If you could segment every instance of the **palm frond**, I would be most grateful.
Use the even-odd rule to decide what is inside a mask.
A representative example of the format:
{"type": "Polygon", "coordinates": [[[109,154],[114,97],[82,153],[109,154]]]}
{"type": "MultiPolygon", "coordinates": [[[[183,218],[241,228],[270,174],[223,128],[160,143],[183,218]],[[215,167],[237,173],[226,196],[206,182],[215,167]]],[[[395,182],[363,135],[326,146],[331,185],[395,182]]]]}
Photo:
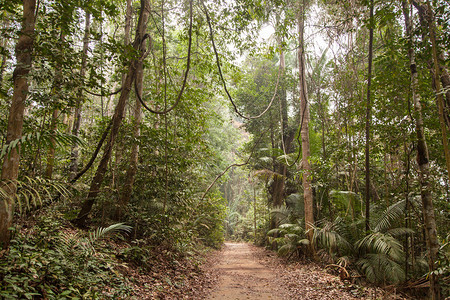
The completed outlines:
{"type": "Polygon", "coordinates": [[[297,247],[293,244],[286,244],[282,246],[277,250],[278,255],[283,256],[283,257],[288,256],[295,251],[296,251],[297,247]]]}
{"type": "Polygon", "coordinates": [[[318,223],[318,227],[313,225],[314,233],[313,238],[315,242],[323,247],[328,250],[330,254],[337,252],[351,253],[353,251],[353,247],[351,243],[346,236],[350,235],[347,230],[347,227],[343,221],[342,218],[338,217],[332,222],[324,220],[318,223]],[[323,227],[319,227],[320,224],[323,227]]]}
{"type": "Polygon", "coordinates": [[[383,232],[387,230],[392,226],[393,222],[403,219],[404,217],[405,211],[404,213],[405,207],[405,200],[401,200],[389,206],[383,213],[381,217],[377,220],[377,224],[374,229],[375,232],[383,232]]]}
{"type": "Polygon", "coordinates": [[[277,222],[277,224],[281,224],[285,222],[290,217],[292,210],[284,206],[277,206],[277,207],[272,208],[270,212],[273,218],[275,218],[277,222]]]}
{"type": "Polygon", "coordinates": [[[401,227],[396,227],[398,228],[393,228],[386,231],[386,233],[394,237],[399,236],[401,236],[411,234],[415,234],[415,232],[413,229],[409,228],[401,227]]]}
{"type": "Polygon", "coordinates": [[[401,244],[397,239],[390,235],[379,232],[375,232],[366,236],[355,244],[360,253],[370,253],[383,254],[388,256],[392,259],[396,261],[400,261],[404,258],[404,253],[403,248],[401,244]]]}
{"type": "Polygon", "coordinates": [[[359,259],[356,264],[358,266],[369,281],[376,283],[386,282],[397,283],[404,281],[405,277],[404,271],[401,265],[392,259],[387,255],[383,253],[369,253],[371,254],[366,254],[363,258],[359,259]]]}
{"type": "Polygon", "coordinates": [[[83,140],[77,136],[58,131],[54,132],[49,131],[45,131],[42,133],[38,132],[34,132],[24,135],[20,138],[16,139],[5,145],[3,147],[0,153],[0,159],[10,154],[12,150],[20,146],[30,149],[35,145],[39,145],[44,148],[52,148],[56,146],[63,148],[63,147],[75,144],[80,145],[84,144],[83,140]]]}

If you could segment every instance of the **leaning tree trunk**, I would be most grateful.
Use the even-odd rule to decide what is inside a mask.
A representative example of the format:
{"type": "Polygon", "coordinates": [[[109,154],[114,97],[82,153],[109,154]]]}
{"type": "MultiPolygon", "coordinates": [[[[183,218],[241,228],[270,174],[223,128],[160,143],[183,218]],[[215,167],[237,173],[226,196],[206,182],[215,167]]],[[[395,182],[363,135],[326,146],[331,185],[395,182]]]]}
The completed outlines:
{"type": "MultiPolygon", "coordinates": [[[[86,226],[86,221],[94,203],[100,191],[100,187],[107,170],[108,164],[116,138],[118,134],[121,123],[124,117],[125,107],[127,101],[136,75],[136,71],[140,58],[134,58],[130,63],[126,77],[124,82],[118,102],[116,106],[112,121],[112,125],[110,135],[107,143],[105,146],[104,153],[90,186],[90,189],[86,200],[85,200],[77,217],[73,222],[80,227],[86,226]]],[[[133,47],[143,55],[144,39],[147,23],[149,13],[148,0],[141,0],[141,6],[137,29],[133,47]]]]}
{"type": "MultiPolygon", "coordinates": [[[[25,106],[25,102],[29,89],[27,77],[31,68],[32,58],[32,51],[34,39],[35,19],[35,12],[36,0],[23,0],[23,12],[22,29],[15,50],[17,63],[13,75],[13,82],[14,86],[8,122],[6,142],[8,144],[15,140],[21,138],[22,134],[25,106]]],[[[2,167],[0,188],[3,192],[0,198],[0,247],[5,248],[9,247],[10,234],[9,229],[12,225],[15,198],[17,187],[16,182],[18,175],[20,156],[20,148],[14,148],[5,158],[2,167]]]]}
{"type": "Polygon", "coordinates": [[[309,129],[309,117],[310,119],[309,111],[307,85],[306,83],[305,64],[304,39],[305,7],[305,0],[303,0],[300,6],[298,20],[299,48],[298,52],[299,72],[300,107],[301,121],[301,126],[302,154],[302,161],[301,165],[303,170],[302,178],[304,202],[305,224],[305,228],[310,244],[311,255],[315,256],[315,251],[313,243],[313,229],[314,219],[313,198],[311,182],[310,152],[309,129]]]}
{"type": "MultiPolygon", "coordinates": [[[[87,54],[89,46],[90,22],[90,13],[86,12],[85,26],[83,42],[82,58],[81,62],[80,73],[80,80],[84,81],[87,63],[87,54]]],[[[83,92],[84,84],[78,89],[76,104],[75,106],[74,119],[72,131],[72,135],[78,137],[81,123],[81,116],[83,101],[83,92]]],[[[69,177],[69,181],[74,179],[78,171],[79,153],[78,143],[74,142],[72,146],[71,153],[70,173],[69,177]]]]}
{"type": "MultiPolygon", "coordinates": [[[[411,82],[411,87],[414,109],[417,140],[417,161],[419,168],[419,177],[421,188],[422,207],[424,219],[426,242],[429,254],[428,259],[429,268],[430,272],[434,271],[435,267],[434,263],[437,259],[439,247],[436,226],[430,183],[429,158],[428,149],[425,136],[424,129],[422,111],[420,100],[420,96],[418,92],[418,75],[415,60],[415,56],[413,44],[413,33],[412,22],[409,13],[409,9],[406,0],[402,1],[403,12],[405,20],[406,34],[408,38],[409,46],[408,54],[410,62],[411,82]]],[[[435,274],[431,272],[430,280],[432,299],[440,299],[440,288],[435,274]]]]}

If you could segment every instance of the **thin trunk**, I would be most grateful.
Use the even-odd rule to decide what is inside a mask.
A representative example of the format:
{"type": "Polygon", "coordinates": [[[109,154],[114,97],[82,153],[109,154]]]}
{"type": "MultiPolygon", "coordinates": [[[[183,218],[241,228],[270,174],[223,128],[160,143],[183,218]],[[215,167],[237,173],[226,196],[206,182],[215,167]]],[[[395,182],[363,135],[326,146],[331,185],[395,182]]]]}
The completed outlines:
{"type": "MultiPolygon", "coordinates": [[[[53,137],[51,137],[51,144],[47,154],[47,163],[45,172],[45,176],[48,180],[52,178],[55,160],[55,149],[56,145],[55,141],[53,137]]],[[[60,112],[59,109],[54,109],[52,114],[50,128],[50,132],[52,136],[56,133],[58,122],[58,117],[60,112]]]]}
{"type": "MultiPolygon", "coordinates": [[[[286,93],[284,81],[285,69],[285,56],[282,47],[281,39],[277,37],[278,46],[281,48],[280,53],[280,82],[279,97],[281,121],[282,139],[280,146],[283,152],[287,154],[289,152],[288,141],[288,125],[286,93]]],[[[282,163],[276,162],[274,164],[274,170],[276,170],[273,183],[273,193],[272,197],[274,206],[279,206],[283,205],[283,201],[285,194],[285,181],[287,169],[286,165],[282,163]]]]}
{"type": "MultiPolygon", "coordinates": [[[[133,116],[133,134],[135,142],[133,144],[129,160],[128,168],[126,173],[125,182],[121,193],[119,197],[119,201],[116,214],[117,219],[120,220],[122,216],[123,212],[130,200],[135,178],[135,176],[137,169],[139,149],[139,145],[136,141],[140,138],[140,125],[142,117],[142,111],[141,104],[137,96],[133,116]]],[[[124,34],[124,42],[125,46],[129,45],[130,41],[132,11],[131,0],[127,0],[124,34]]],[[[143,66],[142,62],[139,62],[136,69],[136,84],[138,89],[139,95],[143,95],[143,66]]],[[[122,77],[122,85],[125,81],[125,73],[122,77]]],[[[116,155],[116,165],[118,162],[118,158],[116,155]]]]}
{"type": "MultiPolygon", "coordinates": [[[[28,75],[31,68],[32,60],[32,50],[34,41],[35,13],[36,0],[23,0],[23,12],[22,29],[16,47],[16,59],[17,63],[13,75],[13,80],[14,86],[9,115],[8,122],[6,143],[8,144],[15,140],[21,138],[22,134],[25,105],[25,101],[29,90],[28,81],[28,75]]],[[[5,158],[2,166],[0,187],[5,193],[4,197],[0,198],[0,247],[5,249],[9,247],[10,234],[9,229],[12,225],[15,197],[17,188],[16,181],[18,177],[20,154],[19,148],[14,148],[5,158]]]]}
{"type": "MultiPolygon", "coordinates": [[[[126,9],[125,21],[124,34],[124,45],[127,46],[130,44],[131,21],[132,19],[132,9],[131,0],[127,0],[126,9]]],[[[123,74],[122,77],[122,86],[125,82],[126,74],[123,74]]]]}
{"type": "MultiPolygon", "coordinates": [[[[405,189],[405,227],[410,229],[410,212],[409,214],[410,206],[409,196],[410,190],[409,180],[410,168],[410,161],[411,151],[408,150],[407,143],[405,143],[404,146],[406,156],[405,169],[405,180],[406,184],[405,189]]],[[[407,234],[405,240],[405,279],[408,280],[409,271],[409,267],[410,245],[409,241],[412,237],[412,234],[407,234]]]]}
{"type": "Polygon", "coordinates": [[[371,187],[370,178],[370,136],[371,114],[371,88],[372,70],[373,48],[373,32],[374,24],[373,19],[374,7],[373,0],[370,0],[370,19],[369,38],[368,71],[368,78],[367,93],[366,114],[365,137],[365,207],[365,227],[367,233],[370,229],[370,185],[371,187]]]}
{"type": "MultiPolygon", "coordinates": [[[[111,156],[113,146],[117,137],[121,123],[124,117],[125,106],[135,78],[138,59],[135,59],[130,62],[127,75],[113,116],[111,130],[108,142],[105,146],[104,153],[90,186],[90,189],[87,198],[83,204],[77,217],[74,221],[75,225],[82,227],[86,226],[86,221],[94,203],[100,191],[100,188],[107,170],[108,163],[111,156]]],[[[142,54],[143,52],[143,45],[146,26],[149,13],[148,4],[148,0],[141,0],[141,6],[138,24],[136,31],[136,35],[133,47],[142,54]]]]}
{"type": "MultiPolygon", "coordinates": [[[[52,178],[55,160],[56,144],[54,137],[56,133],[58,125],[58,119],[60,112],[59,108],[54,108],[51,119],[50,128],[49,128],[51,136],[51,144],[49,149],[47,153],[47,163],[45,173],[45,177],[49,179],[52,178]]],[[[55,104],[56,106],[61,88],[62,78],[62,68],[61,61],[57,61],[55,69],[55,76],[53,85],[52,90],[52,94],[55,98],[55,104]]],[[[64,45],[58,47],[58,50],[63,58],[64,55],[64,45]]],[[[60,42],[64,44],[65,35],[62,31],[60,34],[60,42]]]]}
{"type": "MultiPolygon", "coordinates": [[[[0,73],[0,91],[3,85],[3,79],[4,73],[6,66],[7,57],[6,53],[4,53],[1,58],[0,73]]],[[[9,19],[6,11],[3,11],[3,15],[2,17],[4,21],[3,22],[3,29],[7,29],[9,25],[9,19]]],[[[9,39],[7,37],[3,37],[2,41],[1,42],[1,47],[5,48],[8,47],[8,41],[9,39]]]]}
{"type": "Polygon", "coordinates": [[[310,117],[309,112],[308,96],[305,69],[305,55],[304,48],[305,44],[304,39],[305,11],[305,1],[303,0],[300,4],[300,8],[298,18],[299,50],[298,49],[299,72],[300,107],[301,119],[301,126],[302,154],[302,167],[303,171],[302,178],[304,202],[305,222],[305,228],[310,244],[311,255],[315,256],[315,251],[313,243],[313,229],[314,219],[313,206],[314,208],[311,183],[311,179],[310,152],[309,129],[309,121],[310,117]]]}
{"type": "MultiPolygon", "coordinates": [[[[423,211],[425,238],[428,251],[428,256],[429,272],[435,271],[435,262],[437,258],[439,248],[433,204],[430,184],[429,157],[428,150],[424,130],[423,119],[419,93],[417,92],[418,86],[418,76],[413,45],[413,33],[412,22],[409,13],[409,8],[406,1],[402,0],[402,5],[405,22],[406,32],[409,42],[409,51],[408,53],[410,62],[411,82],[411,90],[414,107],[417,142],[417,161],[419,168],[419,177],[421,189],[422,211],[423,211]]],[[[429,277],[430,279],[430,290],[432,295],[432,299],[440,299],[440,287],[436,275],[432,272],[429,277]]]]}
{"type": "MultiPolygon", "coordinates": [[[[90,13],[87,12],[86,14],[84,35],[83,42],[82,58],[80,70],[80,80],[84,81],[87,63],[87,54],[89,46],[90,22],[90,13]]],[[[72,130],[72,135],[78,136],[81,123],[81,116],[83,101],[83,86],[79,88],[77,97],[72,130]]],[[[76,175],[78,171],[79,157],[78,146],[77,142],[72,145],[71,155],[70,174],[69,182],[73,179],[76,175]]]]}

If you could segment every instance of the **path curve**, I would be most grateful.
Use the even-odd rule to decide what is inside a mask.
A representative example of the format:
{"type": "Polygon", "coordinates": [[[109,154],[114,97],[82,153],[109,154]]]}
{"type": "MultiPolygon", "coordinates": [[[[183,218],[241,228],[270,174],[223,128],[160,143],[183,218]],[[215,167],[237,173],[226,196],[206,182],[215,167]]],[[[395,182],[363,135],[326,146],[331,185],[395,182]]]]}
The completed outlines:
{"type": "Polygon", "coordinates": [[[251,248],[248,244],[242,243],[225,243],[223,254],[221,261],[215,268],[219,271],[219,280],[217,288],[205,299],[212,300],[234,300],[239,299],[278,300],[287,299],[283,296],[285,293],[281,286],[276,284],[277,278],[275,271],[266,266],[262,265],[254,256],[251,248]]]}

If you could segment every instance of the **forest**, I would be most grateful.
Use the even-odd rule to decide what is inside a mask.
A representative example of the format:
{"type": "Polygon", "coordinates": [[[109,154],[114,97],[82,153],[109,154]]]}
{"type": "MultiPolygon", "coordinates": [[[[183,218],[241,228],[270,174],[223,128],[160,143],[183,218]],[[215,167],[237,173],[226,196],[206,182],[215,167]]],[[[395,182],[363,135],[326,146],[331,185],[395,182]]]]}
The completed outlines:
{"type": "Polygon", "coordinates": [[[345,282],[393,290],[416,299],[447,299],[450,295],[450,0],[125,0],[0,0],[0,149],[1,169],[0,192],[0,299],[199,299],[195,288],[189,286],[207,275],[200,270],[206,258],[226,241],[248,242],[270,250],[289,262],[316,262],[345,282]]]}

